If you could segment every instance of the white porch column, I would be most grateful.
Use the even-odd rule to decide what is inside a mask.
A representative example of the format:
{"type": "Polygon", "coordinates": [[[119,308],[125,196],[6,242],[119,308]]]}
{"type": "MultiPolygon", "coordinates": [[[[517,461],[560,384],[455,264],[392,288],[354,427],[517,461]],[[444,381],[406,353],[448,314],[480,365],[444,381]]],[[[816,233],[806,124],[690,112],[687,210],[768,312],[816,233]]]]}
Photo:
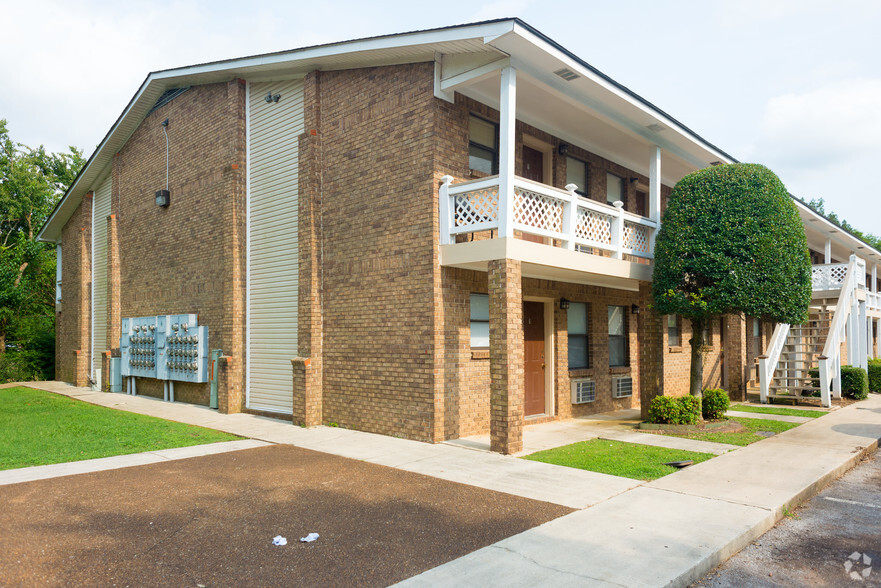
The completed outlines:
{"type": "Polygon", "coordinates": [[[514,211],[513,207],[515,156],[516,87],[516,69],[509,66],[501,70],[500,96],[499,159],[499,238],[514,237],[513,221],[514,211]]]}
{"type": "Polygon", "coordinates": [[[874,319],[875,323],[875,332],[877,337],[878,349],[874,356],[881,357],[881,318],[874,319]]]}
{"type": "Polygon", "coordinates": [[[866,328],[867,326],[867,304],[865,300],[859,301],[859,313],[858,317],[859,333],[859,343],[858,345],[859,361],[858,365],[864,370],[868,370],[868,340],[866,328]]]}
{"type": "Polygon", "coordinates": [[[831,238],[827,238],[825,243],[824,254],[824,264],[831,264],[831,238]]]}
{"type": "MultiPolygon", "coordinates": [[[[650,156],[649,173],[649,217],[653,221],[660,227],[661,212],[661,147],[655,146],[650,156]]],[[[650,243],[650,252],[653,253],[655,238],[657,234],[657,229],[651,232],[650,243]]]]}
{"type": "Polygon", "coordinates": [[[872,284],[870,290],[872,292],[877,293],[877,268],[878,268],[877,264],[873,264],[872,269],[872,284]]]}
{"type": "Polygon", "coordinates": [[[873,341],[874,343],[874,320],[869,316],[866,321],[867,335],[866,348],[867,346],[867,354],[869,359],[874,359],[875,355],[873,341]]]}

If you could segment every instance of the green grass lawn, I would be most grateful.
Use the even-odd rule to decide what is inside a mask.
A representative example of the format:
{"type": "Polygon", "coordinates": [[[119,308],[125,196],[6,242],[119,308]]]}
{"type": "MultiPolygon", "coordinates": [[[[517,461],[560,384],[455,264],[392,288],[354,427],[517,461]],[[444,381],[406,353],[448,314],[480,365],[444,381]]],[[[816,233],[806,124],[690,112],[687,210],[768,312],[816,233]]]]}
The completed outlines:
{"type": "Polygon", "coordinates": [[[662,465],[667,462],[692,460],[697,463],[713,458],[713,454],[670,449],[616,441],[597,439],[585,441],[534,453],[523,457],[525,459],[576,468],[618,476],[641,480],[653,480],[677,471],[675,467],[662,465]]]}
{"type": "Polygon", "coordinates": [[[730,417],[730,420],[739,422],[744,426],[744,430],[737,433],[714,432],[678,433],[666,433],[667,435],[705,441],[745,446],[767,437],[756,434],[756,431],[768,431],[776,434],[797,427],[799,423],[790,423],[772,420],[735,417],[730,417]]]}
{"type": "Polygon", "coordinates": [[[745,412],[779,415],[790,416],[795,416],[813,418],[818,418],[828,413],[825,411],[803,410],[781,407],[761,407],[749,405],[731,405],[730,410],[745,412]]]}
{"type": "Polygon", "coordinates": [[[29,388],[19,387],[0,390],[0,470],[81,460],[147,451],[235,440],[240,437],[213,430],[93,405],[63,396],[29,388]]]}

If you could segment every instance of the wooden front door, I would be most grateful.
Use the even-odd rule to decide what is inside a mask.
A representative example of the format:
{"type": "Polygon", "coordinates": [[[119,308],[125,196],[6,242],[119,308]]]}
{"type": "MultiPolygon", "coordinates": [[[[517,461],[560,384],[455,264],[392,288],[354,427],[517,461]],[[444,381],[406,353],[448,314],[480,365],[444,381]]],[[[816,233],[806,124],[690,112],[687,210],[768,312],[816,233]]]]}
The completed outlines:
{"type": "Polygon", "coordinates": [[[544,318],[544,303],[525,301],[523,305],[524,351],[524,375],[525,381],[524,414],[527,416],[545,413],[545,351],[544,318]]]}

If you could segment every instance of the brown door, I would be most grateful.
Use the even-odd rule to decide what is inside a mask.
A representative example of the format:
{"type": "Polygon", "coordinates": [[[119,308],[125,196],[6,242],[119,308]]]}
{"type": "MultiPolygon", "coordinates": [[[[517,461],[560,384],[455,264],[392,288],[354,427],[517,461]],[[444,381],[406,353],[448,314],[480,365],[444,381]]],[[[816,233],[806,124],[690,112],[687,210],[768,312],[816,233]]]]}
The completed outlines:
{"type": "Polygon", "coordinates": [[[545,351],[544,328],[544,303],[525,301],[523,305],[525,390],[524,407],[524,414],[527,416],[545,413],[545,351]]]}
{"type": "MultiPolygon", "coordinates": [[[[527,179],[542,183],[544,183],[543,164],[544,157],[542,152],[527,146],[523,146],[522,154],[523,156],[523,176],[527,179]]],[[[545,238],[537,235],[524,234],[523,239],[529,241],[543,243],[545,238]]]]}
{"type": "Polygon", "coordinates": [[[648,216],[647,206],[648,200],[648,196],[645,192],[641,190],[637,190],[635,194],[634,213],[641,216],[646,217],[648,216]]]}

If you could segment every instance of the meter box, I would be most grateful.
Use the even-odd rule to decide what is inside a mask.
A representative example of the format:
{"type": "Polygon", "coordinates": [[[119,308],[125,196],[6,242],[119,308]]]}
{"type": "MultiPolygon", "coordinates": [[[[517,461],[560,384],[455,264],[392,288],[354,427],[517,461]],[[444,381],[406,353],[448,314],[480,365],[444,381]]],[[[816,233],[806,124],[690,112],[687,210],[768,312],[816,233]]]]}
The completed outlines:
{"type": "Polygon", "coordinates": [[[199,383],[208,382],[208,327],[197,325],[198,318],[196,314],[179,314],[148,317],[128,318],[122,320],[122,334],[120,342],[122,358],[122,375],[199,383]]]}

